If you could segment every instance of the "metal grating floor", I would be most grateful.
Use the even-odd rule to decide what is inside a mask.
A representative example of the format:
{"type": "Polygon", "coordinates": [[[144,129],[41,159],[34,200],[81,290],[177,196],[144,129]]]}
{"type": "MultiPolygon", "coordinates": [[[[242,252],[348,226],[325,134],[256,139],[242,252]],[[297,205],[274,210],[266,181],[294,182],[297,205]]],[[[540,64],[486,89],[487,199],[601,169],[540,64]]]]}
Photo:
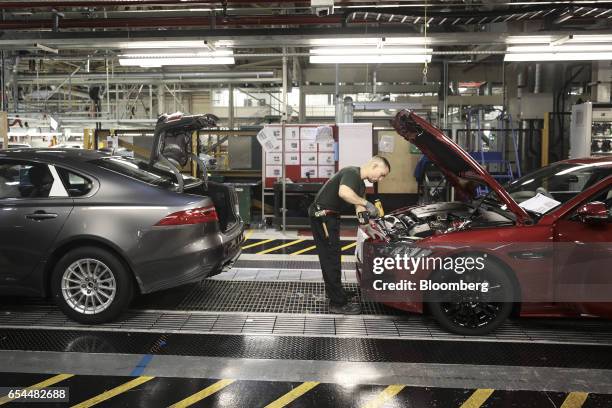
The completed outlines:
{"type": "MultiPolygon", "coordinates": [[[[260,260],[250,259],[242,259],[240,257],[234,265],[234,268],[255,268],[278,269],[310,269],[321,270],[320,262],[316,261],[300,260],[270,260],[264,259],[260,260]]],[[[342,271],[355,270],[355,262],[342,262],[342,271]]]]}
{"type": "Polygon", "coordinates": [[[70,320],[53,306],[40,306],[0,312],[0,330],[13,328],[104,331],[203,334],[222,334],[365,338],[419,340],[456,340],[491,342],[501,342],[612,345],[612,322],[599,320],[522,319],[508,321],[498,330],[488,336],[461,336],[449,334],[438,327],[436,323],[427,317],[418,315],[388,316],[340,316],[230,313],[142,311],[131,310],[115,322],[94,326],[81,325],[70,320]]]}
{"type": "MultiPolygon", "coordinates": [[[[252,313],[257,312],[272,313],[297,313],[324,314],[328,313],[328,302],[326,298],[323,282],[288,281],[230,281],[208,280],[198,285],[194,285],[192,289],[177,306],[176,310],[201,311],[235,312],[252,313]]],[[[400,314],[401,312],[378,303],[361,301],[363,314],[376,315],[400,314]]],[[[345,283],[344,286],[347,291],[359,296],[359,287],[357,283],[345,283]]]]}

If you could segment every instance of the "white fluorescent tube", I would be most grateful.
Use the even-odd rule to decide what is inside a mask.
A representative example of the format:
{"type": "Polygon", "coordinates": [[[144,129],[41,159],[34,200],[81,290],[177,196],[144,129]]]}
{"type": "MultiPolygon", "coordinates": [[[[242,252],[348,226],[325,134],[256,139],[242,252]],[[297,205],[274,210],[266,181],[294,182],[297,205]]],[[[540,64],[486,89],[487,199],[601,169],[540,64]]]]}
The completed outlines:
{"type": "Polygon", "coordinates": [[[161,66],[176,65],[228,65],[235,64],[235,61],[233,57],[191,57],[187,58],[127,58],[129,59],[121,58],[119,60],[120,65],[125,66],[159,67],[161,66]]]}
{"type": "Polygon", "coordinates": [[[119,55],[119,58],[164,58],[197,57],[233,57],[233,50],[211,51],[195,51],[191,50],[177,51],[165,51],[155,50],[150,52],[146,52],[128,53],[119,55]]]}
{"type": "Polygon", "coordinates": [[[612,44],[566,44],[554,46],[550,45],[522,46],[513,46],[507,47],[507,53],[527,53],[531,52],[538,53],[563,53],[568,52],[572,53],[591,52],[612,52],[612,44]]]}
{"type": "Polygon", "coordinates": [[[322,48],[314,48],[310,50],[311,56],[318,55],[331,55],[335,56],[350,55],[377,55],[423,55],[431,53],[434,50],[415,47],[407,48],[409,47],[385,47],[381,48],[369,47],[343,47],[339,48],[327,47],[322,48]]]}
{"type": "Polygon", "coordinates": [[[311,55],[309,59],[310,63],[317,64],[358,64],[381,63],[420,63],[431,62],[431,55],[418,54],[402,55],[311,55]]]}
{"type": "Polygon", "coordinates": [[[138,41],[122,42],[118,44],[117,48],[124,49],[142,49],[181,48],[206,48],[203,40],[173,40],[165,41],[162,40],[158,41],[138,41]]]}
{"type": "Polygon", "coordinates": [[[315,48],[310,50],[310,63],[341,64],[386,63],[421,63],[430,62],[432,49],[417,48],[393,47],[376,48],[370,47],[355,47],[329,48],[315,48]]]}
{"type": "MultiPolygon", "coordinates": [[[[537,35],[533,36],[508,36],[505,41],[508,44],[549,44],[559,37],[558,36],[542,35],[537,35]]],[[[582,35],[573,35],[573,38],[566,42],[566,44],[585,43],[612,42],[612,35],[608,34],[604,34],[598,35],[599,34],[582,35]]]]}
{"type": "Polygon", "coordinates": [[[516,53],[514,54],[510,53],[506,54],[504,60],[507,62],[515,62],[528,61],[532,62],[547,61],[587,61],[608,60],[612,60],[612,52],[575,53],[562,52],[560,53],[516,53]]]}
{"type": "Polygon", "coordinates": [[[355,37],[357,38],[318,38],[309,40],[308,43],[313,46],[321,46],[325,47],[330,46],[375,46],[382,43],[385,45],[423,45],[427,42],[428,43],[432,41],[423,37],[386,37],[383,42],[381,37],[373,37],[361,38],[355,37]]]}

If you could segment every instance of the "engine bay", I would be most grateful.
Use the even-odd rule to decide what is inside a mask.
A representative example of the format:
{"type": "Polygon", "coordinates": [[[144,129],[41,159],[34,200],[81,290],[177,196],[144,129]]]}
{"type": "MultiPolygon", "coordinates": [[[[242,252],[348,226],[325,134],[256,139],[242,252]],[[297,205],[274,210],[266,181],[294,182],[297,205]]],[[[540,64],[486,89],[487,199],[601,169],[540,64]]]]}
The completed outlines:
{"type": "Polygon", "coordinates": [[[445,202],[416,207],[386,215],[378,220],[377,224],[384,233],[393,240],[398,239],[411,239],[415,240],[425,238],[433,235],[446,234],[452,232],[481,227],[496,225],[514,225],[512,220],[484,206],[479,206],[461,202],[445,202]]]}

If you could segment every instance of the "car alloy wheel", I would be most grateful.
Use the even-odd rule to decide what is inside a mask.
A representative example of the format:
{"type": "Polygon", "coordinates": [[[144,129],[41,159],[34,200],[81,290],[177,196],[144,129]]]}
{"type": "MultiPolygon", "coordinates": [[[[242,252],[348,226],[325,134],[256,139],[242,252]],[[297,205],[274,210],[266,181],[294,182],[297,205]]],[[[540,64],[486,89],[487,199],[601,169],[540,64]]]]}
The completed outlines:
{"type": "Polygon", "coordinates": [[[98,260],[90,258],[86,258],[76,260],[66,268],[62,276],[61,287],[63,297],[68,306],[78,313],[89,315],[97,314],[107,309],[114,301],[117,291],[117,284],[115,276],[111,269],[105,264],[98,260]]]}

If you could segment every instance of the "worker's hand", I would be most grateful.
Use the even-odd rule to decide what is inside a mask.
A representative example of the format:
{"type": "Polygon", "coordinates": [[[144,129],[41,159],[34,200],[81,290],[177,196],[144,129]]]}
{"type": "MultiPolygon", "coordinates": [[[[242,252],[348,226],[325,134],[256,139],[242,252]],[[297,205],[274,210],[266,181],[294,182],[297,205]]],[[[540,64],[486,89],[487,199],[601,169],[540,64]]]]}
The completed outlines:
{"type": "Polygon", "coordinates": [[[369,214],[371,218],[376,218],[380,216],[379,212],[375,205],[372,203],[368,201],[366,201],[366,203],[365,207],[369,214]]]}
{"type": "Polygon", "coordinates": [[[375,240],[386,240],[386,238],[384,234],[370,224],[367,224],[362,226],[364,230],[370,238],[374,239],[375,240]]]}

